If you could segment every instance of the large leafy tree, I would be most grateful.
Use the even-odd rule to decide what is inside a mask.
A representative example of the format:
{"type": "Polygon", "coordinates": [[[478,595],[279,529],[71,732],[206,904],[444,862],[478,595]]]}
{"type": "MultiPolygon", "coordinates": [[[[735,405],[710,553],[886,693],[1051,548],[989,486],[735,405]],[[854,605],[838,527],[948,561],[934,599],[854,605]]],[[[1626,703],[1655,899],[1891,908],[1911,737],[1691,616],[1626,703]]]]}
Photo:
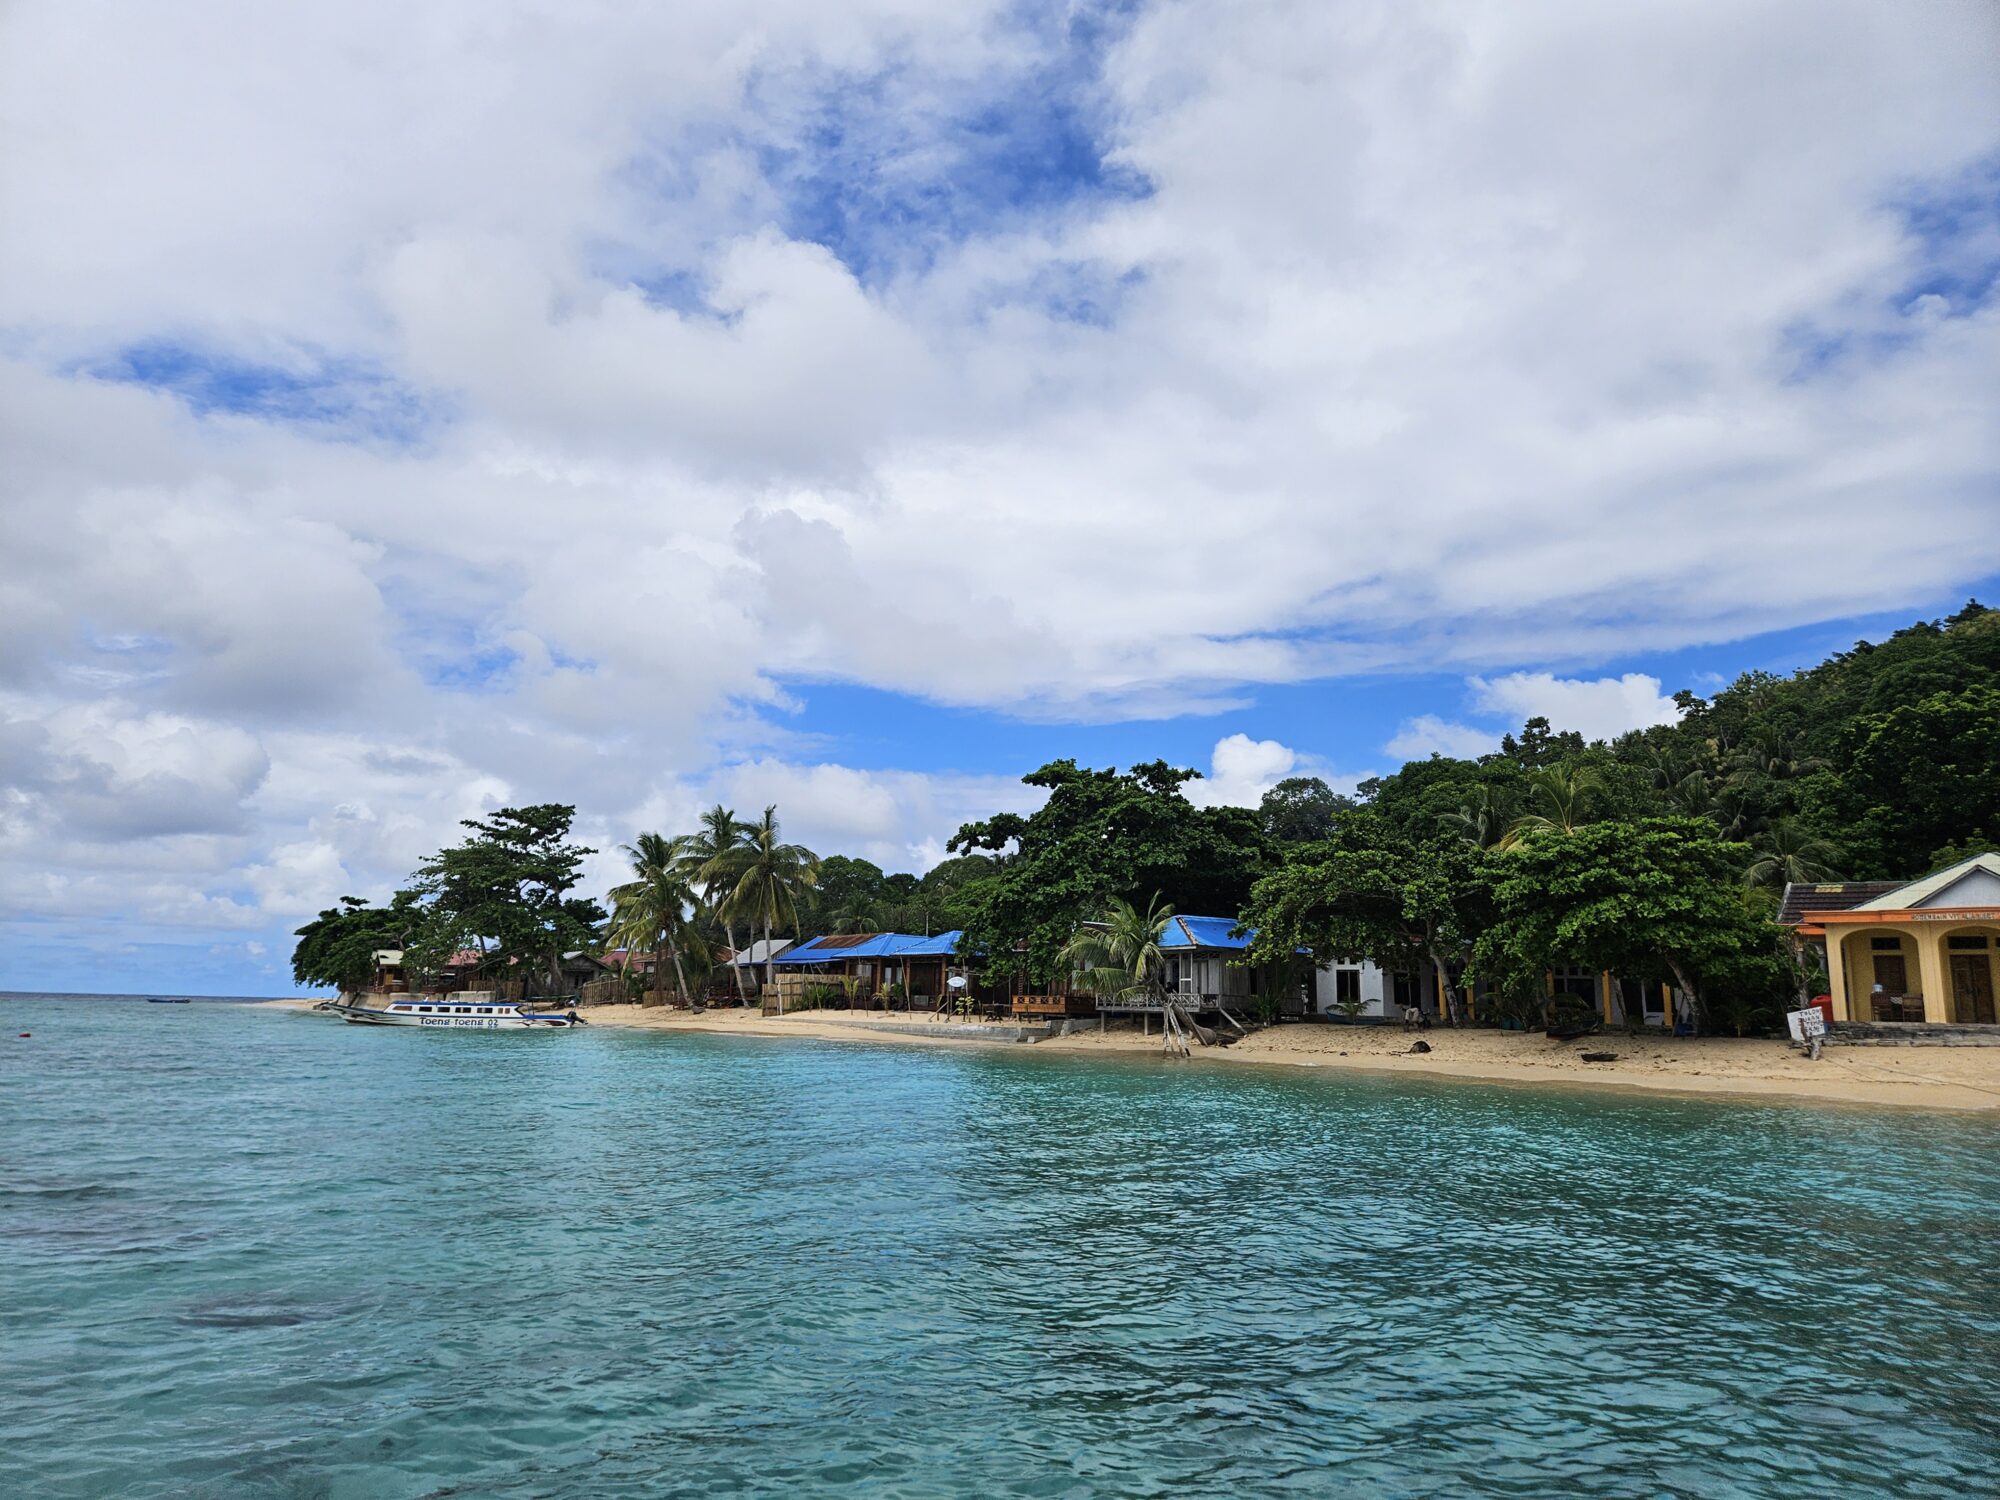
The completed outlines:
{"type": "Polygon", "coordinates": [[[1477,969],[1510,992],[1537,993],[1548,970],[1572,966],[1636,976],[1669,974],[1697,1004],[1735,994],[1769,998],[1782,994],[1786,977],[1779,957],[1780,933],[1742,902],[1742,874],[1749,850],[1723,841],[1705,819],[1659,818],[1590,824],[1568,832],[1550,828],[1531,829],[1508,850],[1484,856],[1484,879],[1494,902],[1493,920],[1477,944],[1477,969]]]}
{"type": "Polygon", "coordinates": [[[291,961],[295,982],[303,986],[329,987],[343,993],[360,991],[370,983],[376,972],[375,955],[378,951],[406,949],[428,921],[413,892],[398,892],[388,907],[374,907],[359,897],[347,896],[295,932],[298,939],[291,961]]]}
{"type": "Polygon", "coordinates": [[[1060,953],[1080,923],[1101,913],[1114,899],[1147,908],[1158,898],[1179,911],[1235,916],[1263,865],[1267,848],[1257,812],[1240,808],[1196,808],[1181,790],[1197,774],[1154,761],[1125,771],[1084,769],[1068,759],[1052,762],[1022,779],[1049,792],[1046,803],[1032,815],[1005,814],[962,827],[948,846],[953,851],[990,851],[1003,857],[991,876],[978,882],[967,904],[961,950],[992,972],[1022,967],[1036,980],[1050,981],[1066,971],[1060,953]]]}
{"type": "Polygon", "coordinates": [[[877,930],[878,914],[883,904],[886,878],[881,868],[868,860],[850,856],[834,855],[821,859],[814,884],[800,904],[801,938],[821,932],[861,932],[877,930]]]}
{"type": "Polygon", "coordinates": [[[1242,920],[1257,931],[1247,957],[1256,962],[1287,962],[1300,947],[1310,950],[1316,960],[1365,959],[1389,970],[1407,970],[1427,958],[1444,974],[1458,1011],[1458,998],[1476,939],[1488,917],[1486,895],[1474,876],[1475,849],[1443,833],[1418,843],[1377,812],[1362,810],[1343,815],[1329,839],[1297,849],[1284,865],[1256,882],[1242,920]]]}
{"type": "Polygon", "coordinates": [[[1307,843],[1328,837],[1341,813],[1354,805],[1353,799],[1334,792],[1323,779],[1316,777],[1292,777],[1279,781],[1266,792],[1260,802],[1259,811],[1265,836],[1275,844],[1307,843]]]}
{"type": "Polygon", "coordinates": [[[477,944],[492,963],[512,963],[555,986],[562,953],[595,946],[605,914],[595,901],[571,896],[590,849],[568,841],[575,810],[571,805],[546,804],[502,809],[485,818],[462,821],[471,835],[457,846],[440,851],[418,867],[412,889],[429,911],[428,931],[434,948],[464,942],[477,944]]]}

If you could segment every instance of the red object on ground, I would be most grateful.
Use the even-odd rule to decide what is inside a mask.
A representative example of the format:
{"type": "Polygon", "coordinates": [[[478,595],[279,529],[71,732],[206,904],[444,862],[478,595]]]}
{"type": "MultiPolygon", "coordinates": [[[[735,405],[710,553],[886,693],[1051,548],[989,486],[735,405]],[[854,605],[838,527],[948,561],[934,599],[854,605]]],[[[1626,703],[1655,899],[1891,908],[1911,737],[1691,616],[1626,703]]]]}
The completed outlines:
{"type": "Polygon", "coordinates": [[[1813,997],[1809,1002],[1809,1006],[1820,1010],[1825,1024],[1830,1029],[1834,1021],[1831,998],[1827,993],[1813,997]]]}

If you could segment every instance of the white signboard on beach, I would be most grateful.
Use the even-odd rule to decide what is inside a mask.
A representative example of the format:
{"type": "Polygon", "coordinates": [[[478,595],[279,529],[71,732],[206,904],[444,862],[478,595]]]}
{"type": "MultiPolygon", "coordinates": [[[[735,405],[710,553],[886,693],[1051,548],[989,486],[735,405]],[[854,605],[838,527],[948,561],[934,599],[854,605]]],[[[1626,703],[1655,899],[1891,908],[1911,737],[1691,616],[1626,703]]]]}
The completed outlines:
{"type": "Polygon", "coordinates": [[[1787,1012],[1787,1021],[1792,1040],[1801,1043],[1824,1036],[1826,1029],[1823,1012],[1817,1007],[1809,1007],[1804,1009],[1787,1012]]]}

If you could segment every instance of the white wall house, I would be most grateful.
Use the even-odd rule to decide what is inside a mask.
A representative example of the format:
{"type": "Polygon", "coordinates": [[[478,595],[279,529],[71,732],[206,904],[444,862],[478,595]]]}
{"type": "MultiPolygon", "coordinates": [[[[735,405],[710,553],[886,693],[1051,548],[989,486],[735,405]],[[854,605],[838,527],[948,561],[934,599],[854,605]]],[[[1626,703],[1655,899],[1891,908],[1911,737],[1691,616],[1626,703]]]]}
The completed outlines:
{"type": "MultiPolygon", "coordinates": [[[[1404,1005],[1416,1004],[1429,994],[1425,987],[1428,972],[1390,973],[1370,962],[1338,960],[1315,969],[1312,990],[1312,1014],[1339,1017],[1348,1013],[1343,1002],[1359,1001],[1358,1019],[1400,1020],[1404,1005]]],[[[1432,999],[1425,1008],[1435,1007],[1432,999]]]]}

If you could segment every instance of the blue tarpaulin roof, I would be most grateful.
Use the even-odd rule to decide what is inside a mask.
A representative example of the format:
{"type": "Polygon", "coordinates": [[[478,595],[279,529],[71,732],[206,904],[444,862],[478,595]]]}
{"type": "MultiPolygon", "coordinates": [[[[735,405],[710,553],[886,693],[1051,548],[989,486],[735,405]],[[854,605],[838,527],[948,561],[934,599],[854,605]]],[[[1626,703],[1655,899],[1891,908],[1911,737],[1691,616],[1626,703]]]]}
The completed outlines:
{"type": "Polygon", "coordinates": [[[1229,935],[1238,923],[1236,918],[1204,916],[1176,916],[1169,919],[1158,945],[1164,949],[1196,948],[1239,951],[1248,948],[1255,935],[1255,928],[1247,929],[1240,938],[1229,935]]]}
{"type": "Polygon", "coordinates": [[[948,957],[954,954],[960,930],[929,936],[888,933],[871,935],[862,940],[840,937],[817,937],[780,955],[774,962],[779,966],[806,966],[837,963],[850,959],[932,957],[948,957]]]}

